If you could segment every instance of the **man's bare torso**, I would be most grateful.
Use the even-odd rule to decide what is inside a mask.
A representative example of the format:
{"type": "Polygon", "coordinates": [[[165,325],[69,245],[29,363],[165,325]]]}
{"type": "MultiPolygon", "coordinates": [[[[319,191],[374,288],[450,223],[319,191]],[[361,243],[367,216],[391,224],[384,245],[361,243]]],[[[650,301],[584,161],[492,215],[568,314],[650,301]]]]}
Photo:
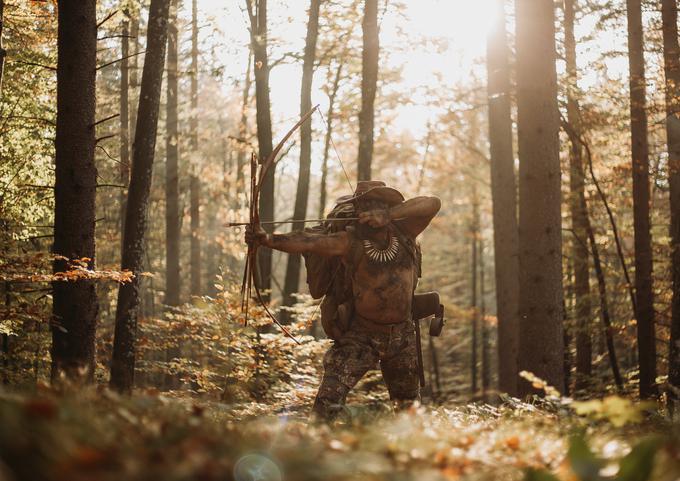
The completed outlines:
{"type": "MultiPolygon", "coordinates": [[[[412,296],[415,279],[415,263],[405,246],[400,245],[397,256],[392,262],[380,263],[371,260],[367,255],[363,255],[353,270],[354,274],[352,280],[355,310],[361,317],[377,323],[388,324],[401,322],[406,320],[410,317],[412,296]]],[[[345,263],[352,262],[345,256],[345,263]]]]}

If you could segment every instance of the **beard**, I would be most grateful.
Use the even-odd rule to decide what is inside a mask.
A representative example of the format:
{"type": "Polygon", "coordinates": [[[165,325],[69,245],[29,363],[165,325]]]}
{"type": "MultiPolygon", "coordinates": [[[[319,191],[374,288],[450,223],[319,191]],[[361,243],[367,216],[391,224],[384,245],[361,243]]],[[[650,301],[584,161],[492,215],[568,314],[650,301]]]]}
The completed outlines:
{"type": "Polygon", "coordinates": [[[356,233],[360,239],[375,239],[381,237],[380,234],[384,233],[387,227],[381,227],[377,228],[373,227],[367,224],[356,223],[356,233]]]}

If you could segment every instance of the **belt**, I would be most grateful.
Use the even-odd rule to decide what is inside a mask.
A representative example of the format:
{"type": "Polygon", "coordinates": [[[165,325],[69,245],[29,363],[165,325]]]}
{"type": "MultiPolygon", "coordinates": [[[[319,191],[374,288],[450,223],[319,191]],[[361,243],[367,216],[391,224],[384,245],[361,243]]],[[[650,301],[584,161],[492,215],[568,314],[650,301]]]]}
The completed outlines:
{"type": "Polygon", "coordinates": [[[400,330],[413,325],[413,322],[410,316],[407,320],[396,323],[379,323],[363,317],[355,313],[353,321],[357,327],[362,327],[366,330],[374,332],[387,333],[391,333],[395,330],[400,330]]]}

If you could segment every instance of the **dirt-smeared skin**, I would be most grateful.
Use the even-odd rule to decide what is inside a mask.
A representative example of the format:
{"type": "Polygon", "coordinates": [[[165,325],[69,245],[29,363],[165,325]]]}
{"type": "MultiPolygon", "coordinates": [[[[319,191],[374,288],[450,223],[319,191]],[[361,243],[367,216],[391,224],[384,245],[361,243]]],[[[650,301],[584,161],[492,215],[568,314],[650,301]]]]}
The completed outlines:
{"type": "Polygon", "coordinates": [[[411,296],[413,289],[415,264],[405,247],[400,245],[396,260],[386,263],[381,263],[370,260],[365,254],[361,259],[358,266],[356,266],[353,278],[353,286],[355,309],[360,316],[378,323],[388,324],[401,322],[409,318],[411,310],[411,296]]]}

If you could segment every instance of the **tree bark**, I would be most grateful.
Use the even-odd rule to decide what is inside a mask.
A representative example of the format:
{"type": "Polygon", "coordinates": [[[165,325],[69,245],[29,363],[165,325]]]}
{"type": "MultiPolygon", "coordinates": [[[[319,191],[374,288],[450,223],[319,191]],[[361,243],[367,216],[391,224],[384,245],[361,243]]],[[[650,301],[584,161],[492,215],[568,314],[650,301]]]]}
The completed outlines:
{"type": "Polygon", "coordinates": [[[4,48],[3,41],[4,17],[4,0],[0,0],[0,97],[1,99],[4,73],[4,66],[6,55],[6,49],[4,48]]]}
{"type": "Polygon", "coordinates": [[[641,398],[648,398],[656,394],[656,356],[652,276],[653,270],[653,262],[651,246],[650,219],[649,156],[647,133],[646,93],[641,0],[627,0],[628,41],[630,78],[631,149],[632,159],[634,233],[635,253],[635,286],[637,331],[639,366],[639,389],[641,398]]]}
{"type": "Polygon", "coordinates": [[[179,5],[178,0],[171,0],[168,24],[167,70],[166,137],[166,176],[165,180],[166,212],[166,287],[164,303],[168,306],[178,306],[180,302],[180,217],[179,194],[179,147],[178,110],[178,41],[177,12],[179,5]]]}
{"type": "Polygon", "coordinates": [[[334,116],[335,101],[339,87],[344,62],[342,59],[338,65],[331,90],[329,96],[329,105],[326,118],[327,125],[324,142],[324,149],[322,165],[322,170],[320,184],[320,195],[318,217],[324,219],[327,201],[327,189],[328,167],[328,163],[330,148],[332,140],[332,131],[334,116]]]}
{"type": "Polygon", "coordinates": [[[190,144],[193,160],[191,168],[190,187],[190,223],[191,235],[190,250],[191,272],[191,295],[196,296],[202,295],[201,272],[202,268],[201,261],[202,254],[201,241],[201,225],[200,216],[201,194],[200,165],[198,138],[198,35],[197,0],[192,0],[192,10],[191,89],[190,144]]]}
{"type": "Polygon", "coordinates": [[[518,367],[517,362],[519,338],[518,300],[519,290],[517,203],[517,196],[514,167],[513,138],[511,113],[509,51],[505,26],[504,0],[496,0],[497,18],[498,23],[488,38],[487,49],[489,137],[491,165],[492,207],[493,215],[496,298],[498,325],[497,349],[498,353],[498,378],[499,390],[513,396],[517,396],[518,367]]]}
{"type": "Polygon", "coordinates": [[[144,240],[148,218],[148,205],[156,139],[163,71],[167,39],[167,26],[170,0],[151,0],[149,15],[146,53],[142,76],[139,108],[136,125],[131,178],[129,190],[123,245],[122,269],[132,271],[135,276],[131,282],[121,285],[118,294],[110,384],[112,388],[122,392],[130,392],[134,382],[135,351],[137,320],[137,312],[139,305],[140,274],[142,270],[144,251],[144,240]]]}
{"type": "MultiPolygon", "coordinates": [[[[120,184],[127,187],[129,181],[130,159],[130,127],[129,106],[130,102],[129,97],[129,58],[130,30],[130,11],[126,8],[123,13],[124,17],[122,24],[121,53],[122,59],[120,63],[120,95],[119,99],[120,119],[120,154],[119,152],[120,168],[119,172],[120,178],[120,184]]],[[[119,201],[120,213],[119,211],[121,232],[124,230],[124,223],[126,204],[126,192],[121,188],[119,201]]]]}
{"type": "Polygon", "coordinates": [[[241,117],[239,125],[239,136],[241,143],[238,148],[236,181],[237,185],[237,194],[241,194],[245,190],[244,169],[246,158],[247,142],[248,120],[248,115],[249,95],[251,87],[251,77],[252,51],[249,50],[248,60],[246,73],[243,92],[243,99],[241,113],[241,117]]]}
{"type": "Polygon", "coordinates": [[[477,297],[478,283],[477,279],[478,263],[478,252],[479,220],[479,207],[476,189],[473,191],[472,206],[472,214],[470,234],[471,242],[471,273],[470,284],[471,306],[471,392],[474,396],[478,390],[477,375],[477,360],[478,356],[477,352],[478,338],[478,301],[477,297]]]}
{"type": "Polygon", "coordinates": [[[485,279],[484,241],[480,231],[479,238],[479,250],[478,255],[479,261],[480,307],[481,349],[481,366],[482,388],[483,397],[486,401],[489,392],[491,376],[489,345],[489,330],[486,318],[485,279]]]}
{"type": "MultiPolygon", "coordinates": [[[[554,6],[552,0],[516,0],[517,75],[518,133],[520,166],[519,185],[519,341],[518,368],[532,373],[558,389],[563,388],[563,299],[562,284],[559,138],[559,122],[555,63],[554,6]]],[[[522,396],[535,392],[529,382],[524,380],[519,382],[518,391],[522,396]]]]}
{"type": "MultiPolygon", "coordinates": [[[[64,257],[54,261],[54,272],[68,271],[72,261],[84,262],[88,269],[95,269],[95,206],[97,171],[94,160],[96,92],[95,88],[97,35],[96,0],[67,1],[58,1],[57,125],[56,130],[55,187],[54,254],[64,257]]],[[[92,382],[94,374],[95,335],[98,306],[94,280],[79,280],[53,283],[53,309],[51,378],[54,383],[63,375],[73,380],[82,379],[92,382]]]]}
{"type": "Polygon", "coordinates": [[[586,228],[591,248],[594,267],[598,284],[598,291],[600,302],[600,317],[603,324],[603,330],[606,342],[606,345],[614,380],[619,390],[623,389],[623,381],[620,372],[613,336],[613,329],[611,324],[606,289],[606,280],[599,255],[599,251],[589,217],[586,217],[586,228]]]}
{"type": "Polygon", "coordinates": [[[359,114],[358,178],[358,180],[370,180],[374,140],[374,106],[377,87],[377,80],[379,64],[379,35],[377,18],[378,0],[365,0],[365,10],[362,24],[363,38],[362,67],[362,99],[361,110],[359,114]]]}
{"type": "MultiPolygon", "coordinates": [[[[129,69],[129,84],[132,94],[139,86],[139,77],[138,73],[139,69],[140,35],[140,25],[141,7],[137,7],[132,15],[130,27],[130,34],[132,42],[134,56],[130,58],[129,69]]],[[[129,134],[131,140],[134,140],[137,118],[138,98],[133,95],[128,95],[132,97],[130,100],[131,106],[130,111],[130,130],[129,134]]],[[[127,197],[127,186],[129,183],[129,173],[132,166],[128,165],[128,178],[125,184],[126,185],[125,194],[127,197]]],[[[134,149],[134,142],[132,142],[131,149],[131,153],[134,149]]],[[[123,217],[126,215],[123,212],[123,217]]]]}
{"type": "MultiPolygon", "coordinates": [[[[303,116],[312,109],[312,100],[311,96],[319,21],[320,0],[311,0],[303,64],[303,70],[301,86],[301,93],[300,116],[303,116]]],[[[300,130],[301,138],[299,172],[293,219],[302,219],[306,218],[309,194],[311,158],[312,125],[311,119],[301,125],[300,130]]],[[[298,292],[301,266],[301,254],[289,254],[283,293],[283,306],[292,306],[295,302],[293,294],[298,292]]],[[[293,223],[292,230],[299,230],[304,228],[304,223],[293,223]]],[[[289,315],[285,310],[282,317],[287,319],[289,315]]]]}
{"type": "MultiPolygon", "coordinates": [[[[587,388],[592,372],[591,310],[589,265],[588,258],[586,222],[588,222],[585,200],[585,189],[582,146],[579,140],[572,139],[569,158],[570,186],[570,194],[569,203],[573,234],[576,239],[572,244],[572,254],[574,274],[575,316],[576,364],[576,373],[575,386],[577,390],[587,388]]],[[[578,95],[576,56],[576,42],[574,32],[574,22],[576,6],[576,0],[564,0],[564,39],[567,75],[567,111],[568,121],[578,138],[581,134],[578,95]]]]}
{"type": "Polygon", "coordinates": [[[677,4],[675,0],[662,0],[662,10],[666,107],[666,128],[668,151],[671,227],[671,233],[672,304],[671,325],[669,351],[669,406],[672,412],[680,397],[680,47],[678,43],[677,12],[677,4]]]}
{"type": "MultiPolygon", "coordinates": [[[[258,146],[258,157],[260,162],[266,161],[273,149],[269,86],[269,71],[267,45],[267,0],[259,0],[256,4],[256,10],[253,9],[252,0],[246,0],[247,9],[249,14],[251,27],[251,44],[253,53],[256,95],[256,115],[258,146]]],[[[275,169],[269,169],[261,186],[260,200],[259,213],[261,221],[274,221],[274,215],[275,169]]],[[[256,280],[260,289],[270,289],[271,285],[272,253],[271,249],[260,247],[258,251],[257,269],[259,273],[256,280]]],[[[265,224],[263,228],[269,232],[273,232],[273,226],[265,224]]]]}

